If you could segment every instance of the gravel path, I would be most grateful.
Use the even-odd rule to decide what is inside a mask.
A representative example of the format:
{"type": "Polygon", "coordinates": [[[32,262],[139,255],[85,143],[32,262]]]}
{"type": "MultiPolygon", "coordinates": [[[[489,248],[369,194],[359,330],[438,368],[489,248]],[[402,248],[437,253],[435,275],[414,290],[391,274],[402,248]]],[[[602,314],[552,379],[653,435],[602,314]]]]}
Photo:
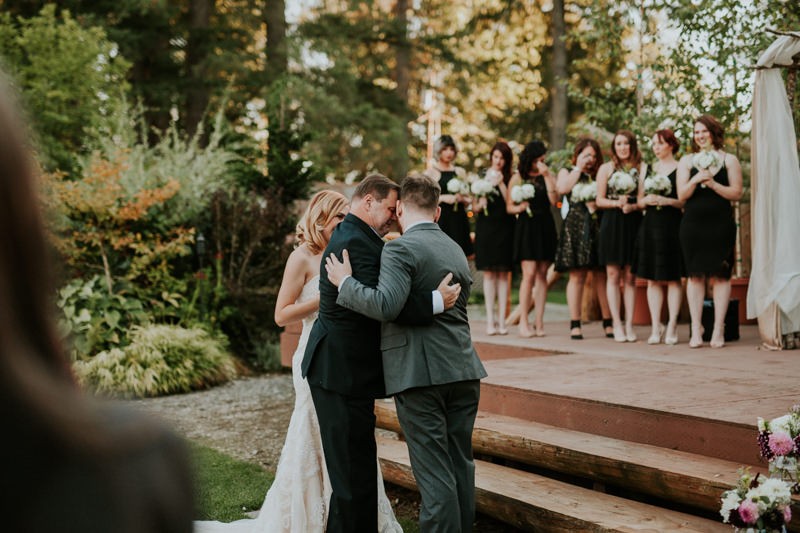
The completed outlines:
{"type": "Polygon", "coordinates": [[[277,466],[294,403],[294,394],[291,374],[287,372],[237,379],[224,385],[193,393],[131,401],[134,405],[163,419],[178,432],[191,439],[202,443],[236,458],[256,463],[273,472],[277,466]]]}

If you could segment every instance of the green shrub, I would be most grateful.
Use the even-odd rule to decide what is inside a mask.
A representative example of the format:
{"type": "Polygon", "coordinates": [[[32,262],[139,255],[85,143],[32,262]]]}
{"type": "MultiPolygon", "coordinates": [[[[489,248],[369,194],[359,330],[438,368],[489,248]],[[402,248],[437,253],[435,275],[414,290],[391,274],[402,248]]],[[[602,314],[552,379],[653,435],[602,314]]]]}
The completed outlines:
{"type": "Polygon", "coordinates": [[[89,361],[76,361],[74,366],[77,377],[82,384],[100,393],[141,397],[180,393],[206,388],[232,379],[237,374],[233,359],[226,350],[226,341],[199,328],[188,329],[169,325],[151,325],[132,329],[130,333],[131,344],[123,348],[116,348],[98,354],[89,361]]]}
{"type": "Polygon", "coordinates": [[[141,301],[131,295],[129,291],[123,290],[118,286],[115,292],[110,293],[99,275],[86,280],[76,279],[71,281],[58,292],[57,306],[64,312],[59,324],[69,340],[73,359],[84,359],[99,352],[128,344],[127,333],[133,326],[146,323],[149,319],[141,301]]]}

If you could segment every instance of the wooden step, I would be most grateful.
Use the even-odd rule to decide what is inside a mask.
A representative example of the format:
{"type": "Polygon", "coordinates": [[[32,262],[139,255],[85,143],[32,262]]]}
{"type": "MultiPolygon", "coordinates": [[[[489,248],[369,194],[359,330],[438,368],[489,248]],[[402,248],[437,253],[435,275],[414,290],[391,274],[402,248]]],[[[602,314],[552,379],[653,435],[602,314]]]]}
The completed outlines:
{"type": "Polygon", "coordinates": [[[480,340],[473,339],[473,345],[481,360],[482,361],[528,357],[545,356],[550,356],[561,352],[548,349],[541,349],[535,348],[522,344],[501,344],[480,340]]]}
{"type": "MultiPolygon", "coordinates": [[[[656,507],[579,487],[534,474],[476,460],[476,509],[520,529],[547,532],[612,532],[659,532],[673,531],[713,533],[730,532],[731,528],[723,523],[656,507]]],[[[404,442],[378,436],[378,452],[385,480],[416,491],[416,484],[409,463],[407,448],[404,442]]]]}
{"type": "Polygon", "coordinates": [[[756,438],[755,418],[752,424],[742,424],[623,404],[520,388],[499,383],[493,383],[488,379],[482,382],[481,388],[480,411],[488,412],[602,436],[733,461],[739,464],[757,466],[761,465],[756,438]]]}
{"type": "MultiPolygon", "coordinates": [[[[574,431],[499,415],[479,412],[473,435],[474,453],[487,455],[624,488],[633,492],[643,494],[712,512],[718,511],[721,493],[737,485],[739,463],[574,431]]],[[[402,434],[393,402],[376,402],[377,426],[402,434]]]]}

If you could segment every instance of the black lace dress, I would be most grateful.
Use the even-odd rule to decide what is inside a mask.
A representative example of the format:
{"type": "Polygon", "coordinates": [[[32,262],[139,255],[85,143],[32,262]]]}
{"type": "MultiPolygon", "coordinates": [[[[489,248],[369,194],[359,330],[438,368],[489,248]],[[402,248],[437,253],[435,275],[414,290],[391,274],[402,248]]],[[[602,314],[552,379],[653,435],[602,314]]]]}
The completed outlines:
{"type": "MultiPolygon", "coordinates": [[[[710,188],[704,188],[698,185],[690,198],[686,201],[679,234],[687,274],[691,276],[711,276],[727,279],[731,277],[734,258],[734,249],[736,237],[736,226],[731,202],[719,195],[710,188]]],[[[716,182],[724,186],[730,185],[725,165],[712,177],[716,182]]],[[[690,177],[697,173],[697,169],[692,168],[690,177]]]]}
{"type": "Polygon", "coordinates": [[[475,261],[477,269],[483,271],[508,272],[512,270],[513,264],[513,255],[515,219],[513,215],[509,215],[506,211],[506,200],[497,186],[494,194],[487,197],[487,214],[481,209],[476,212],[475,249],[475,261]]]}
{"type": "MultiPolygon", "coordinates": [[[[568,213],[564,221],[560,238],[558,242],[555,264],[556,272],[566,272],[573,269],[598,269],[597,245],[601,212],[590,213],[585,202],[574,202],[570,200],[568,213]]],[[[588,183],[592,181],[591,177],[587,174],[582,174],[578,181],[580,183],[588,183]]]]}
{"type": "MultiPolygon", "coordinates": [[[[636,242],[634,266],[632,270],[636,276],[649,280],[662,281],[679,281],[684,274],[681,246],[679,236],[682,214],[681,209],[669,206],[648,206],[644,213],[636,242]]],[[[677,199],[676,169],[668,175],[673,190],[665,197],[677,199]]]]}
{"type": "MultiPolygon", "coordinates": [[[[474,253],[470,232],[470,227],[466,209],[462,203],[453,204],[440,203],[441,211],[438,223],[443,232],[453,239],[462,249],[467,257],[474,253]]],[[[448,182],[457,175],[454,170],[440,171],[439,185],[443,194],[449,194],[447,186],[448,182]]]]}
{"type": "MultiPolygon", "coordinates": [[[[610,264],[622,267],[632,265],[635,259],[634,248],[642,218],[642,211],[633,211],[625,215],[620,208],[604,209],[600,225],[598,247],[598,261],[602,267],[610,264]]],[[[636,192],[629,196],[629,203],[635,203],[637,199],[636,192]]],[[[644,179],[644,176],[637,176],[637,179],[644,179]]]]}
{"type": "Polygon", "coordinates": [[[553,218],[546,184],[542,176],[538,176],[527,179],[523,182],[533,184],[535,191],[534,199],[528,200],[532,217],[526,211],[517,215],[514,234],[514,258],[515,262],[526,260],[553,262],[555,258],[557,242],[557,236],[555,222],[553,218]]]}

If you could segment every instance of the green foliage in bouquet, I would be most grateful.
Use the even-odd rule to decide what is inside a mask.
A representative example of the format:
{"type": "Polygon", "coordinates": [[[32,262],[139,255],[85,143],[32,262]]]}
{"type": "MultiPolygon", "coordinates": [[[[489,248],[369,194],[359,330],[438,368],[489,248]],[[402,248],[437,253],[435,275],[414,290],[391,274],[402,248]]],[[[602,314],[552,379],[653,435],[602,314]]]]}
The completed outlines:
{"type": "Polygon", "coordinates": [[[187,329],[178,326],[162,325],[151,325],[133,328],[130,335],[131,343],[123,348],[115,348],[99,354],[90,360],[74,362],[74,370],[81,384],[99,393],[117,395],[140,397],[182,393],[205,388],[228,381],[236,376],[237,371],[233,360],[228,352],[225,340],[200,328],[187,329]]]}

